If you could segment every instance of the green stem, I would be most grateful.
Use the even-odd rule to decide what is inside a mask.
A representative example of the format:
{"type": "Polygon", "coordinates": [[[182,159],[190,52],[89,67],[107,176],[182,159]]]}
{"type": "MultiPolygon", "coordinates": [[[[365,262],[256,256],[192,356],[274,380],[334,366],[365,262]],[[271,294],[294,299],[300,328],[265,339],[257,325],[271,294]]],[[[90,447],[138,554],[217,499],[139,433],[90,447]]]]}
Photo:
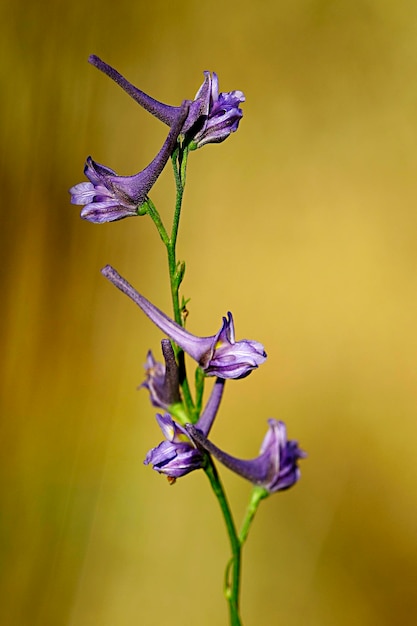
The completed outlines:
{"type": "Polygon", "coordinates": [[[151,217],[165,246],[169,246],[169,237],[158,212],[155,206],[149,197],[147,200],[146,213],[151,217]]]}
{"type": "MultiPolygon", "coordinates": [[[[207,456],[207,462],[205,470],[214,493],[219,503],[225,523],[230,543],[232,556],[226,568],[226,576],[224,593],[229,605],[230,622],[231,626],[241,626],[241,620],[239,614],[239,602],[241,559],[241,545],[227,498],[215,466],[210,456],[207,456]]],[[[172,157],[172,161],[176,186],[176,203],[170,240],[167,245],[169,267],[171,282],[171,290],[175,319],[180,325],[184,326],[179,300],[178,290],[183,276],[183,268],[181,274],[176,259],[176,246],[185,182],[188,151],[177,148],[172,157]]],[[[190,414],[194,414],[194,420],[198,419],[201,409],[204,384],[204,377],[200,371],[196,371],[196,403],[195,408],[192,402],[185,371],[184,354],[180,350],[177,355],[181,372],[183,376],[181,383],[186,406],[190,414]]]]}
{"type": "Polygon", "coordinates": [[[241,528],[239,535],[239,540],[241,548],[246,540],[248,535],[251,524],[254,518],[261,500],[267,497],[269,494],[267,490],[263,488],[259,487],[254,487],[252,491],[251,499],[250,499],[241,528]]]}
{"type": "Polygon", "coordinates": [[[173,306],[174,318],[179,325],[183,326],[183,322],[179,300],[179,283],[177,273],[177,268],[176,253],[175,246],[171,245],[171,240],[169,240],[167,245],[168,261],[170,280],[172,302],[173,306]]]}
{"type": "MultiPolygon", "coordinates": [[[[176,202],[173,222],[172,226],[171,237],[167,240],[166,245],[168,257],[168,261],[174,318],[179,325],[184,326],[184,322],[179,299],[179,289],[184,273],[184,268],[180,269],[177,264],[176,253],[176,247],[184,188],[183,182],[184,178],[180,172],[180,161],[182,153],[181,149],[177,148],[172,156],[172,161],[176,186],[176,202]]],[[[182,390],[185,404],[189,415],[192,416],[194,411],[194,403],[191,394],[186,374],[185,359],[184,352],[174,345],[180,373],[180,383],[182,390]]]]}
{"type": "Polygon", "coordinates": [[[203,396],[204,391],[205,375],[203,370],[199,367],[197,367],[195,373],[195,391],[196,389],[195,397],[194,422],[197,422],[200,416],[202,410],[203,396]]]}
{"type": "Polygon", "coordinates": [[[173,154],[172,159],[176,189],[176,203],[171,234],[170,244],[175,249],[177,238],[183,197],[185,185],[185,176],[188,153],[187,150],[183,153],[179,147],[173,154]]]}
{"type": "Polygon", "coordinates": [[[231,548],[232,556],[226,568],[226,576],[224,593],[229,604],[230,626],[241,626],[241,620],[239,614],[239,598],[240,582],[241,560],[241,545],[236,530],[230,507],[216,468],[211,458],[207,456],[208,461],[205,470],[210,482],[211,486],[220,506],[228,533],[231,548]]]}
{"type": "MultiPolygon", "coordinates": [[[[241,570],[241,550],[260,502],[268,494],[264,489],[254,488],[239,536],[237,532],[231,510],[222,484],[216,468],[210,456],[206,454],[205,472],[220,506],[230,542],[231,556],[226,568],[225,577],[224,594],[229,606],[230,626],[242,626],[239,611],[240,578],[241,570]]],[[[176,251],[176,246],[185,184],[188,149],[178,146],[172,156],[172,161],[176,186],[176,201],[171,233],[169,238],[158,212],[149,198],[144,212],[150,215],[167,250],[170,281],[171,295],[175,322],[184,327],[184,316],[179,297],[179,289],[184,276],[185,264],[177,264],[176,251]]],[[[196,422],[201,414],[204,385],[204,373],[198,367],[196,373],[196,399],[194,403],[192,398],[186,373],[184,353],[173,341],[173,346],[179,366],[180,380],[184,403],[179,403],[170,407],[172,413],[183,425],[189,421],[196,422]]]]}

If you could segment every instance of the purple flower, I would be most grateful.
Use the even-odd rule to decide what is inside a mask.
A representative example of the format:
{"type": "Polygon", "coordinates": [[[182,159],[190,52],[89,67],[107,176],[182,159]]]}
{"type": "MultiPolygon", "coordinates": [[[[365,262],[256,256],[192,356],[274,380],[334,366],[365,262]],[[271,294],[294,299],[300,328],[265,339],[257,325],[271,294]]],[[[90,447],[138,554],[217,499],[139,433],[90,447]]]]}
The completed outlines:
{"type": "Polygon", "coordinates": [[[168,339],[163,339],[161,343],[165,362],[165,366],[161,363],[155,360],[151,351],[148,352],[146,364],[146,379],[141,386],[149,390],[151,402],[154,406],[168,410],[170,406],[180,402],[181,400],[179,389],[179,372],[174,353],[172,348],[171,343],[168,339]]]}
{"type": "Polygon", "coordinates": [[[300,476],[300,471],[297,465],[298,459],[303,458],[307,455],[298,448],[297,441],[287,441],[286,428],[284,422],[273,419],[268,419],[269,428],[261,447],[259,456],[251,460],[241,460],[229,455],[218,448],[207,439],[206,434],[199,429],[197,425],[187,424],[186,429],[192,439],[203,449],[211,454],[231,470],[245,478],[255,485],[263,488],[270,493],[287,489],[296,483],[300,476]]]}
{"type": "Polygon", "coordinates": [[[161,173],[176,146],[178,136],[188,112],[188,103],[184,102],[177,112],[169,133],[163,146],[155,158],[144,170],[133,176],[118,176],[114,171],[107,167],[94,162],[91,156],[87,158],[84,173],[90,182],[79,183],[70,189],[71,203],[85,206],[81,211],[81,217],[94,223],[102,223],[122,219],[126,217],[140,215],[139,209],[146,201],[147,195],[161,173]]]}
{"type": "MultiPolygon", "coordinates": [[[[186,429],[175,422],[169,414],[165,413],[162,417],[159,413],[156,417],[165,438],[163,442],[148,452],[144,464],[153,464],[153,469],[172,478],[177,478],[203,466],[205,457],[190,438],[186,429]]],[[[218,410],[222,397],[225,381],[217,378],[205,408],[196,426],[204,435],[208,434],[218,410]]]]}
{"type": "MultiPolygon", "coordinates": [[[[192,102],[188,101],[190,105],[188,115],[181,130],[182,134],[186,135],[186,142],[192,150],[201,147],[207,143],[218,143],[224,141],[231,133],[236,131],[243,113],[239,105],[246,100],[242,91],[223,92],[219,94],[218,89],[218,78],[215,73],[211,76],[210,72],[204,71],[205,79],[192,102]]],[[[141,106],[161,121],[170,126],[174,123],[178,114],[179,108],[159,102],[134,86],[118,72],[95,55],[89,56],[89,62],[108,76],[120,86],[141,106]]]]}
{"type": "Polygon", "coordinates": [[[204,466],[204,456],[188,437],[187,431],[173,421],[169,413],[162,415],[158,414],[156,417],[159,425],[166,439],[156,447],[149,451],[144,461],[145,465],[151,464],[155,470],[166,475],[171,478],[176,479],[204,466]]]}
{"type": "Polygon", "coordinates": [[[108,264],[102,270],[102,274],[124,293],[130,297],[155,324],[159,328],[198,363],[207,376],[216,376],[223,379],[234,378],[243,378],[265,361],[266,355],[264,348],[259,342],[247,340],[235,341],[234,326],[232,314],[228,312],[228,318],[223,318],[223,325],[219,332],[212,336],[206,337],[197,337],[189,332],[172,320],[139,293],[108,264]]]}
{"type": "Polygon", "coordinates": [[[231,133],[236,131],[243,113],[240,108],[240,104],[245,101],[245,96],[241,91],[223,92],[219,94],[218,89],[218,78],[216,73],[211,77],[209,72],[205,71],[205,81],[196,96],[195,102],[201,100],[206,103],[205,110],[207,111],[203,118],[203,124],[192,136],[192,140],[190,144],[190,149],[194,149],[199,148],[208,143],[219,143],[225,140],[231,133]],[[207,91],[206,83],[210,84],[207,91]]]}

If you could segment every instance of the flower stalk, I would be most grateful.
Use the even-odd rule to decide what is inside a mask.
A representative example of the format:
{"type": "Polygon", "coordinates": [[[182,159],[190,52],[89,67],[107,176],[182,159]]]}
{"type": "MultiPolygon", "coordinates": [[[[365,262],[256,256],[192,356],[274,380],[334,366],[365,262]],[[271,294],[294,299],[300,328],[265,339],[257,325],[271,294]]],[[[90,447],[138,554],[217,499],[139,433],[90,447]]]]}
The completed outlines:
{"type": "Polygon", "coordinates": [[[269,495],[267,490],[262,487],[253,487],[252,492],[241,527],[239,534],[239,541],[242,548],[246,541],[251,525],[254,519],[259,506],[262,500],[266,498],[269,495]]]}
{"type": "Polygon", "coordinates": [[[196,470],[202,469],[206,474],[221,511],[229,541],[231,554],[225,570],[224,596],[228,602],[230,626],[242,626],[240,611],[241,553],[261,501],[273,493],[286,490],[298,481],[300,474],[297,461],[305,456],[295,440],[287,440],[285,423],[271,418],[258,455],[248,460],[236,458],[215,445],[209,437],[215,419],[218,413],[227,380],[243,379],[264,362],[267,356],[263,345],[257,341],[244,339],[236,340],[234,321],[231,311],[223,318],[221,328],[214,335],[198,336],[186,329],[187,301],[179,295],[185,272],[185,263],[177,260],[177,245],[189,154],[207,144],[221,143],[237,130],[243,113],[240,107],[245,98],[241,91],[220,92],[217,74],[204,71],[204,80],[193,100],[183,100],[181,106],[172,106],[158,101],[133,85],[116,70],[96,56],[91,54],[89,62],[116,83],[146,111],[169,127],[169,132],[161,148],[147,167],[132,176],[119,176],[111,169],[88,158],[84,170],[88,182],[79,183],[70,189],[72,204],[82,205],[81,217],[93,223],[111,222],[129,217],[148,215],[154,224],[166,250],[173,312],[173,319],[151,303],[109,264],[101,272],[109,281],[130,298],[165,335],[161,342],[163,361],[158,361],[150,349],[146,355],[145,380],[140,386],[148,391],[151,405],[161,411],[155,415],[164,440],[148,451],[144,463],[168,478],[170,484],[196,470]],[[252,493],[239,533],[221,480],[214,459],[252,484],[252,493]],[[148,195],[168,161],[172,162],[176,193],[171,229],[167,229],[157,209],[148,195]],[[185,353],[195,361],[194,390],[192,394],[185,361],[185,353]],[[215,377],[208,399],[204,400],[205,381],[207,377],[215,377]]]}
{"type": "MultiPolygon", "coordinates": [[[[176,200],[171,235],[166,244],[170,281],[171,295],[173,307],[174,317],[177,324],[184,327],[184,322],[180,306],[179,289],[184,276],[185,268],[179,273],[177,264],[176,249],[184,189],[187,160],[187,152],[181,160],[182,151],[179,145],[172,155],[172,161],[176,186],[176,200]],[[181,176],[179,163],[182,161],[184,171],[183,176],[181,176]]],[[[175,350],[180,372],[180,383],[184,398],[185,405],[190,416],[194,416],[194,405],[187,377],[184,350],[175,343],[175,350]]]]}
{"type": "Polygon", "coordinates": [[[229,539],[232,556],[226,568],[224,594],[229,606],[230,622],[231,626],[241,626],[241,622],[239,606],[241,563],[241,545],[228,501],[216,468],[210,456],[205,469],[206,474],[210,482],[213,491],[218,501],[223,516],[229,539]]]}

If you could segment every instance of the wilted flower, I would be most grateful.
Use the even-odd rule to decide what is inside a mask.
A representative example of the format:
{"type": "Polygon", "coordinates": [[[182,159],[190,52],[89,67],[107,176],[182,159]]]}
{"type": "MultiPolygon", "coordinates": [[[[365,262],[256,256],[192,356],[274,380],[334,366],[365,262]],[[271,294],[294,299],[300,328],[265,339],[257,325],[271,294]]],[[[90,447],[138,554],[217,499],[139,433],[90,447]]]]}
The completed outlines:
{"type": "Polygon", "coordinates": [[[199,429],[197,425],[187,424],[186,429],[192,439],[203,449],[210,453],[228,468],[248,480],[255,485],[263,488],[270,493],[287,489],[297,482],[300,476],[300,471],[297,465],[298,459],[303,458],[307,455],[299,449],[297,441],[288,441],[284,422],[273,419],[268,419],[269,429],[263,441],[258,458],[250,460],[242,460],[225,453],[207,439],[206,434],[199,429]]]}
{"type": "Polygon", "coordinates": [[[179,373],[171,343],[168,339],[163,339],[161,342],[165,363],[165,367],[162,363],[156,361],[151,351],[148,352],[146,364],[146,381],[140,386],[149,390],[151,402],[154,406],[168,410],[170,406],[181,401],[179,389],[179,373]]]}
{"type": "Polygon", "coordinates": [[[158,414],[156,417],[159,425],[166,439],[156,447],[149,451],[144,461],[145,465],[152,464],[154,470],[173,478],[178,478],[202,467],[204,463],[204,458],[202,454],[191,441],[186,431],[174,421],[168,413],[162,415],[158,414]]]}
{"type": "MultiPolygon", "coordinates": [[[[243,113],[239,105],[246,100],[242,91],[218,92],[218,78],[215,72],[211,77],[210,72],[204,71],[205,79],[198,91],[193,101],[189,101],[189,111],[180,133],[186,136],[185,142],[189,144],[191,150],[201,147],[207,143],[218,143],[224,141],[231,133],[236,131],[243,113]]],[[[120,86],[141,106],[161,121],[171,126],[175,121],[180,108],[159,102],[134,86],[112,67],[95,55],[90,55],[89,62],[108,76],[120,86]]]]}
{"type": "Polygon", "coordinates": [[[88,156],[84,172],[90,182],[79,183],[70,189],[71,203],[84,206],[80,213],[82,218],[95,223],[102,223],[121,219],[139,214],[139,209],[146,201],[147,195],[161,173],[176,146],[177,139],[188,112],[188,103],[184,102],[178,110],[167,138],[159,153],[145,169],[133,176],[118,176],[114,171],[107,167],[94,162],[92,158],[88,156]]]}
{"type": "Polygon", "coordinates": [[[102,274],[124,293],[130,297],[155,324],[185,352],[191,356],[200,366],[207,376],[215,376],[225,379],[243,378],[265,361],[266,355],[264,348],[259,342],[247,340],[235,341],[233,318],[229,311],[227,319],[223,317],[223,326],[217,334],[207,337],[198,337],[189,332],[171,319],[140,294],[108,264],[102,270],[102,274]]]}

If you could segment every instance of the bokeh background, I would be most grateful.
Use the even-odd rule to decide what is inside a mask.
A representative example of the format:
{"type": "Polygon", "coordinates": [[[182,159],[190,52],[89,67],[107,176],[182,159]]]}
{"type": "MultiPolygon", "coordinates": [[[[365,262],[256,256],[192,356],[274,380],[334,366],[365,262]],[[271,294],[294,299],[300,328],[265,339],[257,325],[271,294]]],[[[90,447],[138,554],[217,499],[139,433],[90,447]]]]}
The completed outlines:
{"type": "MultiPolygon", "coordinates": [[[[1,4],[1,276],[1,556],[0,623],[10,626],[226,625],[227,613],[221,590],[228,547],[218,508],[202,473],[197,472],[169,487],[164,478],[141,464],[148,449],[161,440],[146,393],[137,391],[149,346],[157,352],[161,335],[137,308],[103,279],[98,269],[110,262],[154,303],[169,311],[168,281],[163,249],[150,221],[145,218],[98,226],[80,220],[78,207],[69,205],[68,187],[83,180],[83,163],[88,154],[123,174],[135,173],[149,162],[161,145],[167,129],[139,108],[124,92],[86,62],[90,53],[98,54],[141,88],[164,101],[177,104],[197,91],[206,68],[219,73],[221,90],[242,89],[247,98],[240,130],[221,146],[209,146],[191,155],[178,254],[188,265],[183,292],[190,300],[189,328],[199,334],[214,334],[225,311],[234,311],[238,335],[263,341],[270,358],[246,380],[228,382],[221,412],[213,430],[214,442],[240,457],[255,456],[270,416],[286,420],[289,432],[309,452],[297,487],[263,502],[244,554],[242,611],[245,625],[380,626],[417,623],[416,443],[417,259],[417,5],[411,1],[367,0],[289,0],[217,5],[201,0],[137,2],[100,0],[38,3],[7,0],[1,4]]],[[[174,183],[168,167],[150,195],[167,221],[171,213],[174,183]]],[[[238,521],[244,512],[250,485],[222,471],[238,521]]]]}

